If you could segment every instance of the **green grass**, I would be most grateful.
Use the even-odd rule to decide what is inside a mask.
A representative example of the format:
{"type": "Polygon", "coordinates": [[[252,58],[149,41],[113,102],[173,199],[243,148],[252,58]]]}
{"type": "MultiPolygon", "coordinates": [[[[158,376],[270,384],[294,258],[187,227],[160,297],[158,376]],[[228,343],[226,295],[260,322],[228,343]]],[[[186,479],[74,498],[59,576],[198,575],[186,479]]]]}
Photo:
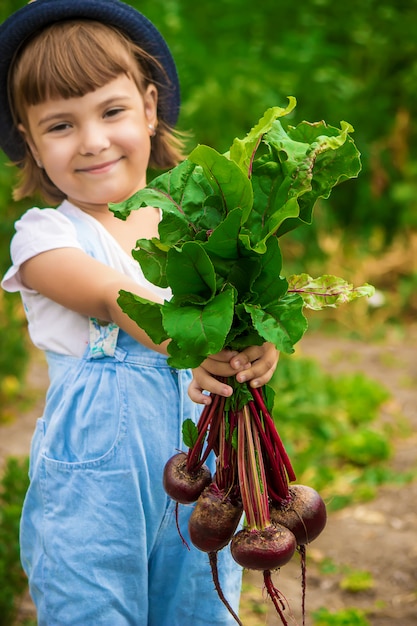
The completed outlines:
{"type": "Polygon", "coordinates": [[[364,612],[358,609],[352,608],[345,609],[335,612],[331,612],[324,608],[323,608],[313,613],[313,622],[314,626],[371,626],[364,612]]]}

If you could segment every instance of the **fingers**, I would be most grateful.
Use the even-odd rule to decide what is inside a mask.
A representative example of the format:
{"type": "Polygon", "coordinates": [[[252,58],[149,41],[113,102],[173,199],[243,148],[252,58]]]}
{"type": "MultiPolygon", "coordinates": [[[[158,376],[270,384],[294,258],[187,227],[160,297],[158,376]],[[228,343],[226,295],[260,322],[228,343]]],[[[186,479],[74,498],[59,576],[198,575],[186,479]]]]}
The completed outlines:
{"type": "Polygon", "coordinates": [[[265,350],[263,345],[259,346],[253,346],[249,347],[238,353],[230,358],[230,362],[231,366],[237,370],[241,369],[242,365],[249,365],[263,356],[265,350]]]}
{"type": "Polygon", "coordinates": [[[240,382],[248,382],[250,387],[257,388],[262,386],[268,383],[271,379],[276,369],[275,365],[265,369],[266,366],[258,367],[254,364],[252,368],[246,372],[238,373],[236,379],[240,382]]]}
{"type": "Polygon", "coordinates": [[[188,394],[191,400],[199,404],[203,404],[207,405],[211,403],[211,399],[210,395],[207,395],[207,392],[226,397],[232,396],[233,391],[232,387],[214,377],[202,366],[201,366],[193,370],[193,378],[188,389],[188,394]]]}
{"type": "Polygon", "coordinates": [[[214,376],[225,377],[234,376],[237,371],[241,371],[249,368],[251,364],[247,355],[243,353],[238,353],[237,351],[223,350],[223,351],[209,357],[201,365],[205,370],[214,376]]]}
{"type": "Polygon", "coordinates": [[[248,349],[248,356],[259,355],[258,358],[252,361],[250,367],[243,371],[237,372],[236,377],[237,381],[241,383],[248,381],[251,387],[259,387],[269,382],[276,369],[279,357],[279,353],[273,344],[267,343],[262,346],[258,346],[253,348],[248,349]],[[259,348],[261,348],[261,355],[259,349],[259,348]]]}

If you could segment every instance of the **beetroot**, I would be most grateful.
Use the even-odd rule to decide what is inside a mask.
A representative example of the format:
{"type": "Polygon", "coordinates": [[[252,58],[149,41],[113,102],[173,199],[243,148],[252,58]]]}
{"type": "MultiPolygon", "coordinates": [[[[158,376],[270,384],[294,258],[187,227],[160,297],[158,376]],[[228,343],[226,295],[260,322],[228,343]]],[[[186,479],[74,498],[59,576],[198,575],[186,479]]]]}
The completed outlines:
{"type": "Polygon", "coordinates": [[[242,515],[242,506],[240,502],[233,502],[230,498],[224,491],[220,490],[216,483],[211,483],[201,494],[198,499],[189,520],[189,532],[192,543],[199,549],[205,552],[211,553],[220,550],[228,544],[237,528],[242,515]]]}
{"type": "Polygon", "coordinates": [[[276,525],[267,527],[262,530],[246,528],[238,532],[233,538],[231,544],[231,553],[236,562],[244,568],[263,571],[276,569],[286,564],[292,557],[295,551],[297,544],[295,537],[292,532],[283,526],[276,525]]]}
{"type": "Polygon", "coordinates": [[[322,531],[326,525],[327,517],[325,504],[318,492],[309,486],[301,485],[291,485],[289,488],[289,499],[278,504],[274,503],[270,508],[271,523],[275,524],[282,525],[288,528],[295,535],[298,545],[302,545],[307,544],[314,540],[322,531]]]}
{"type": "Polygon", "coordinates": [[[207,466],[204,465],[192,473],[188,468],[188,458],[187,454],[183,452],[179,452],[170,458],[167,462],[164,468],[163,479],[163,485],[166,492],[172,499],[181,504],[189,504],[196,501],[202,492],[211,482],[211,473],[207,466]]]}

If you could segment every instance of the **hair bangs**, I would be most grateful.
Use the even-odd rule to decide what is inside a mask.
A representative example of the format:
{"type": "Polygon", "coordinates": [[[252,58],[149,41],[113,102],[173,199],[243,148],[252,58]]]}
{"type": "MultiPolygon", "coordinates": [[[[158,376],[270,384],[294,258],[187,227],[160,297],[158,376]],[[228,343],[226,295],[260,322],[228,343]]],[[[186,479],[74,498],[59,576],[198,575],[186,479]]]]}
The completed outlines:
{"type": "MultiPolygon", "coordinates": [[[[123,73],[132,75],[136,82],[143,83],[143,78],[140,74],[138,64],[132,62],[130,43],[116,30],[100,23],[86,20],[79,20],[72,22],[63,22],[54,24],[33,37],[32,46],[26,46],[16,61],[12,88],[11,92],[17,109],[21,110],[21,106],[35,105],[50,99],[80,97],[103,86],[123,73]]],[[[144,84],[137,84],[140,89],[144,84]]]]}

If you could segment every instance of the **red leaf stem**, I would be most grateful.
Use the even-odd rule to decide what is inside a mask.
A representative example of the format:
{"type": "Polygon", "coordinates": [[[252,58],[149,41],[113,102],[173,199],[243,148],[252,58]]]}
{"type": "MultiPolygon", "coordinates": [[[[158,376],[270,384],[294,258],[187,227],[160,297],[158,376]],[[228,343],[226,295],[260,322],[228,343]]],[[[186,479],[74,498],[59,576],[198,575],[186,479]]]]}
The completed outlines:
{"type": "Polygon", "coordinates": [[[196,441],[192,448],[189,449],[187,457],[187,470],[191,472],[197,471],[201,467],[202,463],[200,461],[205,439],[206,439],[208,429],[213,417],[216,413],[219,402],[221,397],[217,395],[213,395],[211,404],[205,406],[200,416],[197,426],[198,432],[198,436],[196,441]]]}
{"type": "Polygon", "coordinates": [[[218,454],[219,433],[221,425],[224,420],[224,407],[226,399],[227,398],[216,396],[219,400],[216,404],[216,410],[212,416],[211,421],[207,429],[208,431],[208,435],[206,444],[206,448],[203,454],[201,455],[200,462],[197,466],[197,468],[201,467],[206,460],[208,456],[212,450],[216,450],[218,454]]]}
{"type": "Polygon", "coordinates": [[[247,404],[239,411],[238,434],[238,474],[242,503],[246,516],[248,527],[254,529],[263,529],[269,525],[270,521],[268,497],[264,467],[259,435],[257,429],[252,428],[253,421],[247,404]]]}
{"type": "Polygon", "coordinates": [[[256,152],[259,146],[263,136],[263,134],[261,134],[258,138],[252,153],[250,160],[248,171],[248,178],[250,179],[252,175],[253,165],[253,164],[255,158],[256,152]]]}
{"type": "Polygon", "coordinates": [[[236,420],[235,415],[229,412],[229,424],[228,435],[226,432],[227,423],[224,414],[219,426],[218,451],[216,465],[216,484],[228,494],[234,487],[238,487],[237,478],[237,461],[236,452],[232,445],[233,432],[230,426],[230,417],[235,425],[236,420]]]}
{"type": "Polygon", "coordinates": [[[248,481],[245,469],[247,460],[246,458],[245,429],[241,424],[243,421],[243,412],[238,410],[237,415],[239,420],[238,427],[238,471],[239,483],[243,508],[249,523],[248,515],[253,519],[253,514],[252,510],[248,510],[251,508],[251,503],[249,497],[248,481]]]}
{"type": "Polygon", "coordinates": [[[284,500],[289,497],[288,484],[288,480],[280,453],[279,449],[274,448],[272,441],[266,434],[255,404],[250,401],[249,407],[261,438],[265,453],[264,457],[265,465],[265,470],[271,479],[267,481],[269,495],[280,501],[284,500]]]}
{"type": "Polygon", "coordinates": [[[283,443],[279,435],[274,422],[265,404],[261,390],[254,388],[251,392],[257,405],[263,416],[265,424],[265,431],[268,437],[271,437],[275,442],[278,448],[290,481],[291,482],[297,479],[290,460],[283,443]]]}

